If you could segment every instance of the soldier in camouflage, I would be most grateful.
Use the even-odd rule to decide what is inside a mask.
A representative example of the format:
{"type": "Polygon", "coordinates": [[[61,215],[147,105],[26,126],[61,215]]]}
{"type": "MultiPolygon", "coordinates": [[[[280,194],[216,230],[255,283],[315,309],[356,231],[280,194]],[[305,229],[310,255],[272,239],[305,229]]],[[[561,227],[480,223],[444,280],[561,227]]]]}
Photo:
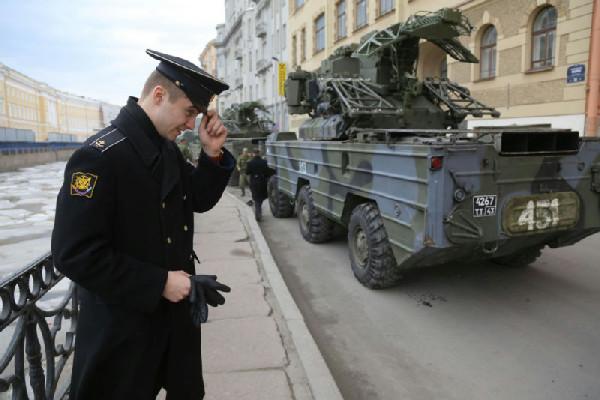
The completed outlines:
{"type": "Polygon", "coordinates": [[[241,192],[241,196],[245,196],[246,187],[248,186],[247,177],[245,173],[246,169],[246,163],[250,160],[251,156],[248,152],[248,148],[243,148],[242,152],[239,156],[237,162],[237,169],[239,173],[239,185],[241,192]]]}

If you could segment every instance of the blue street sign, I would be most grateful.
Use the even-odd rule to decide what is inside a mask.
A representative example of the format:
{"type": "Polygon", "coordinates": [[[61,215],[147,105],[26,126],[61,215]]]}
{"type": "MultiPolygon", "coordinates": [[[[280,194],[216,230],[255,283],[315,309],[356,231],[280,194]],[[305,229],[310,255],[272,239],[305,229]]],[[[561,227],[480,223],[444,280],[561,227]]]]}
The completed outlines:
{"type": "Polygon", "coordinates": [[[569,65],[567,72],[567,83],[574,83],[581,82],[585,80],[585,65],[583,64],[575,64],[570,66],[569,65]]]}

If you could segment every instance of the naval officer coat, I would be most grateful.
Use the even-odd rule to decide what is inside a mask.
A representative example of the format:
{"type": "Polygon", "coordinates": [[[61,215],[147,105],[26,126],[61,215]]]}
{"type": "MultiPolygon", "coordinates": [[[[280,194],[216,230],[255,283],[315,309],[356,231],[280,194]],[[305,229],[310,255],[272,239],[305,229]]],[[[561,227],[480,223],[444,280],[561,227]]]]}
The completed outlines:
{"type": "Polygon", "coordinates": [[[77,327],[71,394],[71,399],[90,400],[153,399],[161,386],[166,387],[170,399],[200,399],[204,394],[201,359],[200,330],[192,325],[187,298],[176,304],[168,301],[162,295],[169,270],[182,270],[194,275],[194,255],[192,245],[194,229],[193,213],[209,211],[220,199],[235,165],[235,159],[226,149],[218,164],[203,153],[195,166],[185,162],[176,144],[159,138],[153,124],[134,98],[130,99],[110,126],[90,138],[72,156],[66,166],[63,185],[58,195],[54,230],[52,237],[52,252],[56,268],[76,283],[80,293],[80,312],[77,327]]]}

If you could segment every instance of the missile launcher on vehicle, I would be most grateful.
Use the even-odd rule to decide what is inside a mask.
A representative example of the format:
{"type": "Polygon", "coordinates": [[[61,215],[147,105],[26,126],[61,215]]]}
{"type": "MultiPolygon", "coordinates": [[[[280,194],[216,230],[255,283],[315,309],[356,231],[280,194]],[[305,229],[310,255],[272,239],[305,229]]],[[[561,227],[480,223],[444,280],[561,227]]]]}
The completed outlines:
{"type": "Polygon", "coordinates": [[[545,246],[558,247],[572,244],[600,230],[600,138],[579,138],[579,133],[569,130],[511,126],[472,130],[464,129],[461,123],[468,117],[499,117],[499,112],[473,98],[468,89],[445,78],[417,79],[415,72],[420,40],[430,41],[459,62],[477,63],[477,58],[456,39],[461,35],[468,35],[473,28],[459,10],[443,9],[436,12],[416,14],[406,21],[366,35],[359,44],[339,48],[313,72],[298,70],[289,74],[286,83],[286,99],[290,113],[311,116],[299,129],[298,136],[285,132],[272,134],[267,142],[267,160],[276,173],[269,182],[269,202],[274,217],[288,217],[297,212],[301,234],[308,242],[318,243],[331,239],[337,225],[346,228],[352,269],[357,279],[368,288],[383,288],[395,284],[405,270],[460,260],[489,259],[506,265],[526,265],[534,261],[545,246]]]}

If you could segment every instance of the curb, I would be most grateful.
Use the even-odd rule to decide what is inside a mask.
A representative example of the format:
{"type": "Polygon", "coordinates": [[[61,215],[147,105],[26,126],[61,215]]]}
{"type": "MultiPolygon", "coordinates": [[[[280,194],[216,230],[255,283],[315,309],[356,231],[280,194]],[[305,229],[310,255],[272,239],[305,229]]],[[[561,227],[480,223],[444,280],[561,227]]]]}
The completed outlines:
{"type": "Polygon", "coordinates": [[[228,196],[234,200],[239,211],[250,231],[258,250],[257,258],[259,259],[269,284],[278,302],[285,321],[290,332],[291,337],[307,377],[314,399],[319,400],[344,400],[323,357],[306,325],[302,315],[291,295],[283,279],[260,228],[254,217],[253,210],[231,193],[225,192],[228,196]]]}

